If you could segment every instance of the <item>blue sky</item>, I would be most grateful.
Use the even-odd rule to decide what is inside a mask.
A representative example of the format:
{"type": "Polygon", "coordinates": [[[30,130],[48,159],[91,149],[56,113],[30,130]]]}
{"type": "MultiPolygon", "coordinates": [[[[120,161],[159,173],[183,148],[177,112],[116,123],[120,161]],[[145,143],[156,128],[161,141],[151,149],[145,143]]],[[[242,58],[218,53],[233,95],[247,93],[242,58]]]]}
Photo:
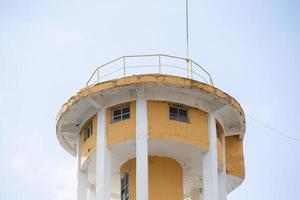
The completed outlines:
{"type": "MultiPolygon", "coordinates": [[[[185,56],[185,1],[164,0],[140,1],[136,0],[84,1],[0,1],[0,109],[1,113],[0,122],[0,175],[1,179],[0,200],[73,200],[75,196],[75,159],[63,150],[58,143],[55,133],[55,119],[57,111],[64,102],[79,89],[83,87],[96,65],[123,55],[151,53],[161,53],[185,56]]],[[[206,67],[213,77],[216,86],[233,96],[240,102],[247,114],[291,136],[300,138],[299,96],[300,76],[300,2],[291,0],[281,1],[248,0],[208,1],[190,0],[190,54],[193,59],[206,67]]],[[[299,199],[300,159],[300,143],[282,137],[247,118],[247,130],[244,143],[246,178],[243,184],[229,195],[229,200],[299,199]]]]}

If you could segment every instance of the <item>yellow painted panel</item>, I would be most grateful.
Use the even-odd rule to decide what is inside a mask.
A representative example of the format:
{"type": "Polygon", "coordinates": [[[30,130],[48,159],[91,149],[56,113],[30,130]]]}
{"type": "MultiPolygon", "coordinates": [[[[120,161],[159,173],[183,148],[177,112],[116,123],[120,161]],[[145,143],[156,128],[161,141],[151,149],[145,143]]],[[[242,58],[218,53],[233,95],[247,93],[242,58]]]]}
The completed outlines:
{"type": "MultiPolygon", "coordinates": [[[[183,171],[181,166],[178,162],[173,159],[165,157],[153,156],[149,156],[149,175],[148,173],[149,179],[149,200],[183,200],[183,171]]],[[[122,176],[125,172],[129,172],[129,194],[130,200],[136,200],[136,159],[131,159],[122,165],[120,170],[122,176]]]]}
{"type": "Polygon", "coordinates": [[[183,171],[181,165],[173,159],[164,157],[150,156],[149,159],[149,200],[183,200],[183,171]]]}
{"type": "Polygon", "coordinates": [[[208,115],[206,112],[193,108],[188,108],[188,112],[189,122],[187,123],[173,120],[169,120],[169,105],[173,103],[158,101],[148,101],[148,121],[149,135],[151,139],[155,139],[170,140],[180,142],[197,146],[204,149],[208,149],[208,115]]]}
{"type": "Polygon", "coordinates": [[[246,177],[245,176],[244,162],[243,149],[243,142],[240,138],[239,140],[239,136],[227,136],[226,138],[225,136],[226,146],[226,169],[228,174],[238,176],[242,178],[246,177]]]}
{"type": "Polygon", "coordinates": [[[117,143],[131,139],[135,139],[136,121],[136,103],[134,102],[130,102],[125,104],[120,105],[120,106],[125,105],[130,105],[130,118],[125,120],[123,120],[116,122],[112,122],[112,110],[115,108],[119,107],[119,106],[115,106],[107,109],[107,141],[109,146],[113,145],[113,144],[117,143]]]}
{"type": "Polygon", "coordinates": [[[81,164],[82,165],[96,150],[96,146],[97,128],[97,115],[95,115],[89,119],[83,126],[81,129],[80,134],[81,145],[80,146],[81,164]],[[90,122],[92,122],[92,135],[85,141],[84,142],[84,138],[83,129],[85,128],[89,125],[90,122]]]}

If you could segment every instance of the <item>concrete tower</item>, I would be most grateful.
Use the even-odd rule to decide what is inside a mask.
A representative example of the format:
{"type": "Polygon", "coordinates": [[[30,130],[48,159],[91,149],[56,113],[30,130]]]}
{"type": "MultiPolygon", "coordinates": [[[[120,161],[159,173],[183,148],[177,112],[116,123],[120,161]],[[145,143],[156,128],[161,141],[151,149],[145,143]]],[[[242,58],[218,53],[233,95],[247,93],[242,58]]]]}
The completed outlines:
{"type": "Polygon", "coordinates": [[[57,137],[64,149],[77,158],[78,174],[78,181],[77,200],[108,200],[112,199],[127,200],[201,200],[225,200],[228,193],[241,184],[244,178],[243,139],[245,131],[245,116],[240,104],[232,97],[215,87],[209,74],[199,65],[190,59],[158,54],[156,55],[124,56],[102,65],[95,71],[85,87],[67,101],[60,110],[57,117],[57,137]]]}

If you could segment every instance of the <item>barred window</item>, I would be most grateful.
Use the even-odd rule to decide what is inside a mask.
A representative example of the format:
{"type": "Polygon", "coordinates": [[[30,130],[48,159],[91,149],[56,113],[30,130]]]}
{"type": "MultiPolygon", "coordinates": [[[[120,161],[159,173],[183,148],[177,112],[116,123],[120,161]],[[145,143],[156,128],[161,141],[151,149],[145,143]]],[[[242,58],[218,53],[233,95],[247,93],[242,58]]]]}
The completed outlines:
{"type": "Polygon", "coordinates": [[[188,109],[180,106],[175,106],[173,105],[169,107],[169,119],[171,120],[175,120],[184,122],[188,122],[188,109]]]}
{"type": "Polygon", "coordinates": [[[129,198],[129,174],[130,173],[126,172],[121,179],[121,200],[128,200],[129,198]]]}
{"type": "Polygon", "coordinates": [[[112,110],[112,122],[115,122],[127,119],[131,118],[130,117],[130,106],[128,105],[126,106],[117,108],[112,110]]]}

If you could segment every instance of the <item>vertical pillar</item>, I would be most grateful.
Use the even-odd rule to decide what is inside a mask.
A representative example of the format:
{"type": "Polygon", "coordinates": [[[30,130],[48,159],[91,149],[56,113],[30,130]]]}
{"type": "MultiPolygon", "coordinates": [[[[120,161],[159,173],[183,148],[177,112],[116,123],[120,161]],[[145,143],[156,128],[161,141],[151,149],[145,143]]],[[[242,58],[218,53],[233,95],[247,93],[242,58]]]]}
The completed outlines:
{"type": "Polygon", "coordinates": [[[217,140],[216,121],[215,117],[213,114],[209,114],[208,118],[209,136],[209,151],[203,154],[203,161],[202,159],[203,165],[203,196],[204,200],[218,200],[218,172],[217,151],[217,140]]]}
{"type": "Polygon", "coordinates": [[[79,134],[77,139],[76,152],[77,170],[77,200],[87,200],[87,191],[89,184],[88,180],[87,173],[83,172],[81,169],[81,164],[80,147],[80,134],[79,134]]]}
{"type": "Polygon", "coordinates": [[[92,187],[90,187],[88,191],[87,200],[96,200],[95,191],[96,190],[92,187]]]}
{"type": "Polygon", "coordinates": [[[97,132],[96,165],[96,199],[99,200],[110,200],[111,198],[111,153],[107,146],[106,127],[106,109],[102,108],[98,113],[97,118],[97,132]]]}
{"type": "Polygon", "coordinates": [[[219,189],[218,188],[219,192],[219,200],[225,200],[227,199],[227,195],[226,180],[227,175],[226,174],[226,170],[225,172],[222,168],[222,170],[220,170],[218,175],[219,189]]]}
{"type": "Polygon", "coordinates": [[[137,200],[148,200],[148,127],[147,106],[147,102],[144,92],[145,94],[144,88],[137,88],[136,114],[136,194],[137,200]]]}
{"type": "Polygon", "coordinates": [[[222,149],[223,155],[222,153],[223,166],[219,171],[218,177],[219,189],[219,200],[227,200],[227,182],[226,165],[226,147],[225,136],[226,135],[222,134],[222,149]]]}
{"type": "Polygon", "coordinates": [[[201,196],[200,195],[201,193],[199,188],[195,188],[191,190],[190,195],[190,199],[193,200],[201,200],[201,196]]]}

